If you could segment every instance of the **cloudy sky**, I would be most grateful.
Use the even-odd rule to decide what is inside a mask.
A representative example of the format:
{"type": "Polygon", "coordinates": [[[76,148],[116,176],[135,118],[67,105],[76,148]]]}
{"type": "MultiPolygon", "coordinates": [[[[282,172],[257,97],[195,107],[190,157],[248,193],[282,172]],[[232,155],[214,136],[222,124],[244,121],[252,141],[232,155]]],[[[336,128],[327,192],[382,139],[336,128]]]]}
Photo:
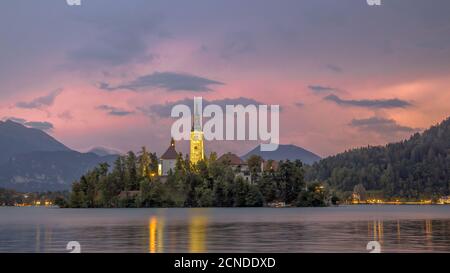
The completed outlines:
{"type": "MultiPolygon", "coordinates": [[[[125,151],[145,145],[160,154],[168,145],[172,120],[167,114],[172,104],[179,102],[189,102],[195,96],[203,96],[206,100],[220,104],[231,103],[279,104],[282,109],[280,116],[280,135],[282,143],[299,145],[322,156],[334,154],[353,147],[381,144],[402,139],[450,116],[450,2],[446,0],[384,0],[382,7],[369,7],[364,0],[250,0],[244,1],[178,0],[83,0],[80,7],[68,7],[65,0],[5,0],[0,5],[0,119],[11,118],[28,126],[43,129],[73,149],[84,150],[94,146],[105,146],[125,151]]],[[[206,143],[208,150],[231,151],[241,154],[256,144],[245,142],[206,143]]]]}

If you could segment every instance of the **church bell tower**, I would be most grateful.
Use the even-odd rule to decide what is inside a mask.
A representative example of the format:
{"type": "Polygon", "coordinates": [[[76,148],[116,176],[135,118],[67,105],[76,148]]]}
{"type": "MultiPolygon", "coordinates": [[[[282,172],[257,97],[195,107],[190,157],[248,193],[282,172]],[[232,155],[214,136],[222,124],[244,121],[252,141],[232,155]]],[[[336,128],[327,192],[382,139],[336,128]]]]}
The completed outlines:
{"type": "Polygon", "coordinates": [[[190,136],[190,163],[196,165],[199,161],[204,159],[204,148],[203,137],[204,139],[202,128],[202,97],[194,97],[194,112],[191,131],[190,136]]]}

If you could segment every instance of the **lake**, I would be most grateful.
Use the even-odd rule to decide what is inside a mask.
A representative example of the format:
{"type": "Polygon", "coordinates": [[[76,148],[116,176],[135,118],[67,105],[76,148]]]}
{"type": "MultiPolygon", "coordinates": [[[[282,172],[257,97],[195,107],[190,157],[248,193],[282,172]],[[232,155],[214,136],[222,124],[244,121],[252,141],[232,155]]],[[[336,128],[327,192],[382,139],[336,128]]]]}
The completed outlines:
{"type": "Polygon", "coordinates": [[[17,207],[0,207],[0,252],[69,252],[65,247],[70,240],[80,242],[82,252],[148,252],[153,253],[168,252],[368,252],[365,247],[370,240],[380,242],[382,252],[450,252],[450,206],[416,206],[363,205],[320,208],[209,208],[131,209],[72,209],[17,207]]]}

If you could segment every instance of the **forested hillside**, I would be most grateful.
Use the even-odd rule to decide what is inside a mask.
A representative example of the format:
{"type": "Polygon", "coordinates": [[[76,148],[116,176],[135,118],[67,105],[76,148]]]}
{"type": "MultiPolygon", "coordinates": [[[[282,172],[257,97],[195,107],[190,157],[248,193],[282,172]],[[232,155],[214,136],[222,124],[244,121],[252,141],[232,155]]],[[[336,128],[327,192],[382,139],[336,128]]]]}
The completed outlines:
{"type": "Polygon", "coordinates": [[[450,182],[450,117],[440,124],[432,127],[421,134],[417,133],[407,140],[397,143],[389,144],[383,147],[367,147],[351,150],[322,160],[307,170],[306,179],[310,181],[318,180],[326,182],[331,186],[343,192],[351,191],[355,185],[361,184],[368,190],[377,191],[386,198],[399,197],[415,199],[424,198],[431,198],[449,194],[450,182]]]}

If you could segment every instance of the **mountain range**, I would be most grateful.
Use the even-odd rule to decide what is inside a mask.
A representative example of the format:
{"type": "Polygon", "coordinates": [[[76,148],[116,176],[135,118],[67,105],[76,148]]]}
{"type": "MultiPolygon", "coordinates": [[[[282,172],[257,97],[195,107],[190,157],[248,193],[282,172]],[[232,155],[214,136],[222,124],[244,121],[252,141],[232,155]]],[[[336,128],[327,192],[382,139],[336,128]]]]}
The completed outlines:
{"type": "Polygon", "coordinates": [[[49,135],[42,131],[35,129],[26,127],[21,124],[9,120],[0,122],[0,187],[13,189],[26,192],[33,191],[46,191],[67,190],[71,188],[71,183],[80,177],[84,173],[93,168],[102,162],[107,162],[111,164],[117,156],[115,155],[107,155],[101,156],[94,153],[82,153],[72,150],[49,135]]]}

